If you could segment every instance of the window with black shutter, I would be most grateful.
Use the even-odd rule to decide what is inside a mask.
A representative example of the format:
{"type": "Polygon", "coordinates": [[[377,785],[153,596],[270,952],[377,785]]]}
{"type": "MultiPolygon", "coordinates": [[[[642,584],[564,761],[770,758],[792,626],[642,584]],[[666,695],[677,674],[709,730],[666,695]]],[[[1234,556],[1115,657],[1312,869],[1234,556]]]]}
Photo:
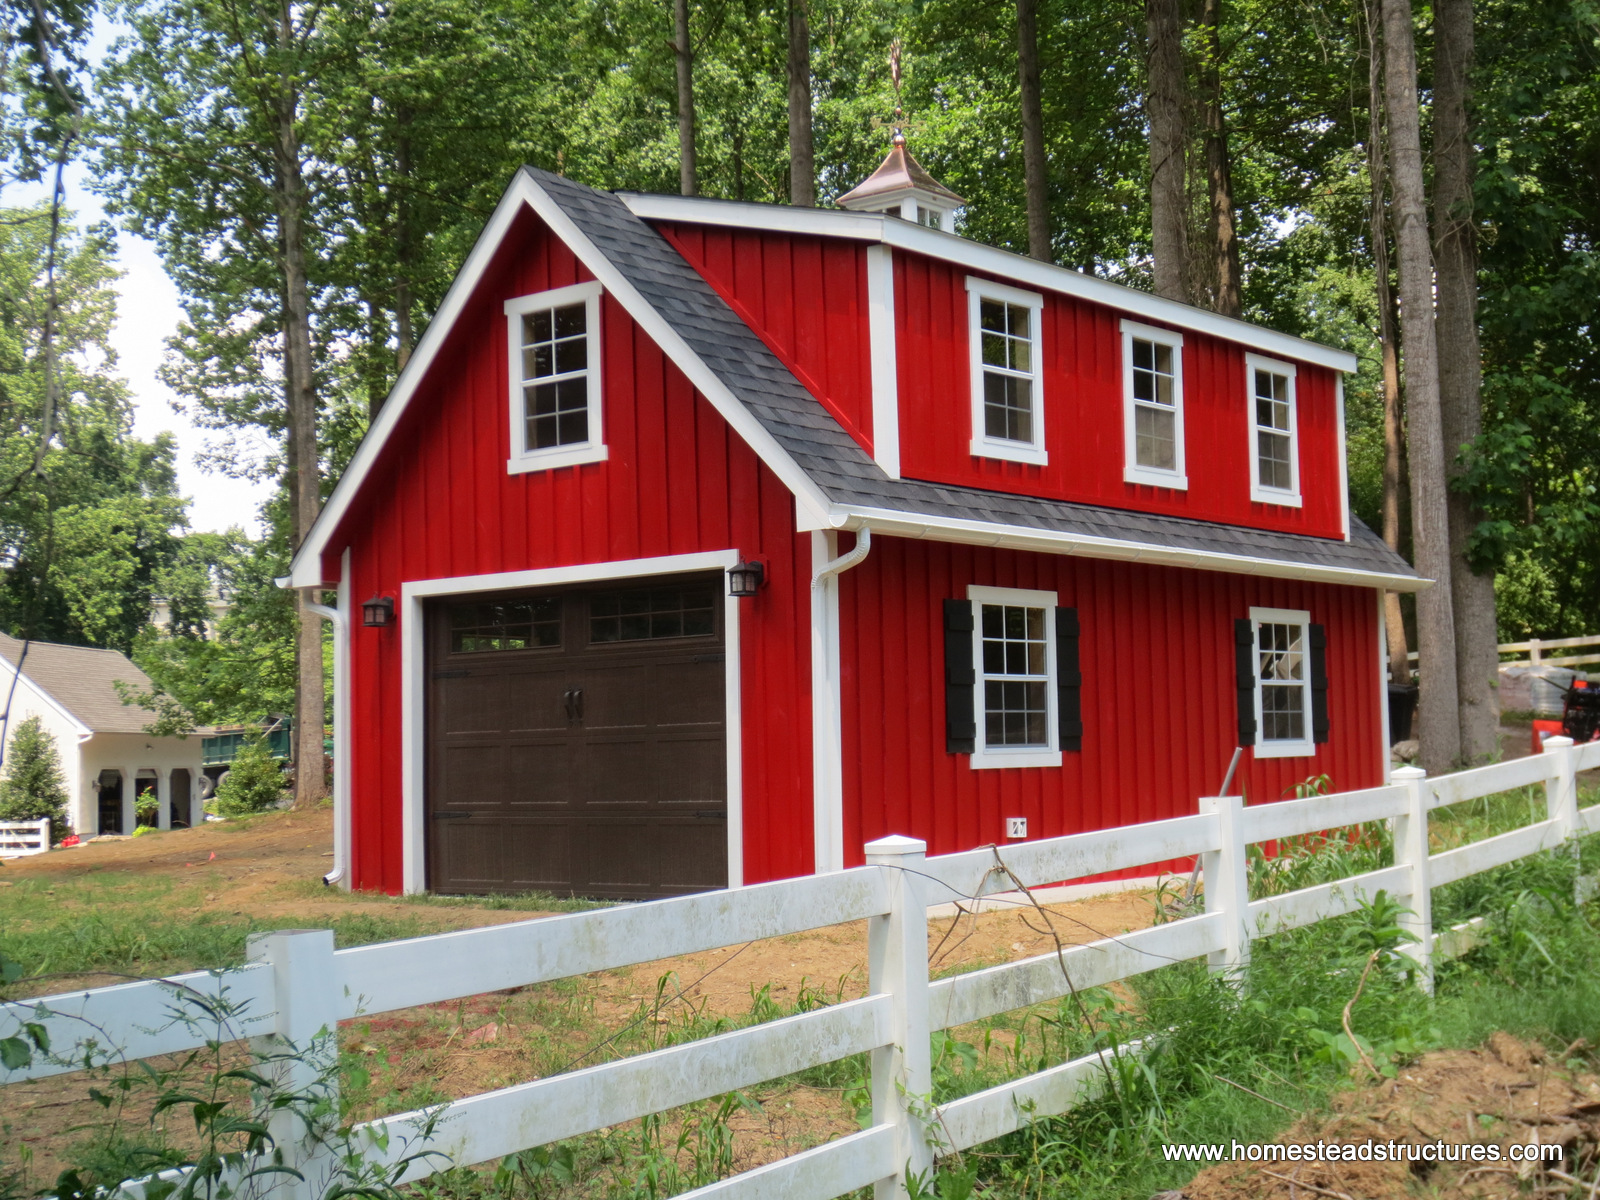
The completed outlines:
{"type": "Polygon", "coordinates": [[[974,691],[973,638],[974,620],[972,603],[965,599],[947,599],[943,602],[947,753],[972,754],[975,748],[976,726],[974,711],[974,691]]]}
{"type": "Polygon", "coordinates": [[[1251,608],[1249,620],[1235,622],[1236,671],[1239,702],[1239,722],[1242,744],[1254,744],[1256,757],[1301,757],[1314,755],[1316,744],[1327,741],[1327,714],[1326,637],[1324,627],[1312,624],[1306,611],[1251,608]],[[1248,726],[1254,742],[1242,742],[1248,726]]]}

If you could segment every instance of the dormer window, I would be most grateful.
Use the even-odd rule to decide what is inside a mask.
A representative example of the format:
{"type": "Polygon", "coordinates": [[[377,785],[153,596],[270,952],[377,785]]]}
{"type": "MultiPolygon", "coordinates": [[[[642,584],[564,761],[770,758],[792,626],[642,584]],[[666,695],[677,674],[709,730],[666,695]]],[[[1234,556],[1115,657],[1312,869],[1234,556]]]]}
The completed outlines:
{"type": "Polygon", "coordinates": [[[1126,320],[1122,321],[1125,454],[1124,482],[1186,490],[1183,402],[1182,335],[1126,320]]]}
{"type": "Polygon", "coordinates": [[[923,226],[938,229],[943,227],[943,211],[919,205],[917,209],[917,223],[923,226]]]}
{"type": "Polygon", "coordinates": [[[967,278],[973,431],[970,450],[974,456],[1044,465],[1047,461],[1044,437],[1039,335],[1043,305],[1042,296],[971,276],[967,278]]]}
{"type": "Polygon", "coordinates": [[[1300,507],[1295,387],[1296,375],[1294,365],[1253,355],[1246,355],[1246,371],[1249,388],[1251,455],[1251,499],[1257,502],[1300,507]]]}
{"type": "Polygon", "coordinates": [[[510,447],[508,472],[519,473],[600,461],[608,457],[602,430],[599,330],[600,284],[584,283],[505,301],[504,308],[508,321],[510,447]]]}

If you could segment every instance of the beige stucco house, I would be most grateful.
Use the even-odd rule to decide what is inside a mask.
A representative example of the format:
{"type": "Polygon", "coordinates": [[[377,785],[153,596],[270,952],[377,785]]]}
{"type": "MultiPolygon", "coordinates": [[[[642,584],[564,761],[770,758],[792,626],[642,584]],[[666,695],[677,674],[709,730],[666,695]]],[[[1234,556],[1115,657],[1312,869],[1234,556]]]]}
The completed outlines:
{"type": "Polygon", "coordinates": [[[203,820],[197,783],[201,774],[201,739],[198,733],[185,737],[151,735],[144,731],[156,715],[140,706],[123,704],[115,686],[118,680],[143,691],[151,687],[150,679],[124,655],[117,651],[39,642],[28,642],[25,661],[20,640],[0,633],[0,706],[6,693],[12,696],[6,731],[8,742],[19,723],[35,715],[56,741],[70,798],[68,817],[73,830],[81,836],[132,832],[135,826],[135,796],[149,790],[159,797],[159,828],[181,827],[203,820]]]}

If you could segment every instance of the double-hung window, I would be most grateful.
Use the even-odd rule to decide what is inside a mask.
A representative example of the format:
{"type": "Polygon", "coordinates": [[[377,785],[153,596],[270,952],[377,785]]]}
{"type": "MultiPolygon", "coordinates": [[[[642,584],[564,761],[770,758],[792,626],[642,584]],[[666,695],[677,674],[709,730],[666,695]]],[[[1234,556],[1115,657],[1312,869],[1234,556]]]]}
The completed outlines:
{"type": "Polygon", "coordinates": [[[508,323],[509,359],[510,472],[517,473],[602,461],[608,456],[602,430],[600,348],[600,284],[584,283],[505,301],[504,308],[508,323]]]}
{"type": "Polygon", "coordinates": [[[973,609],[976,740],[970,763],[973,768],[1060,766],[1062,760],[1058,725],[1056,592],[970,586],[967,593],[973,609]]]}
{"type": "Polygon", "coordinates": [[[1182,335],[1127,320],[1122,321],[1125,454],[1125,482],[1179,489],[1187,488],[1184,439],[1182,335]]]}
{"type": "Polygon", "coordinates": [[[1312,625],[1306,611],[1251,608],[1250,623],[1253,628],[1254,705],[1256,725],[1255,756],[1260,757],[1312,756],[1316,741],[1326,740],[1326,731],[1315,728],[1325,721],[1325,697],[1314,696],[1313,684],[1320,674],[1324,695],[1326,687],[1322,645],[1314,645],[1314,630],[1320,636],[1322,628],[1312,625]]]}
{"type": "Polygon", "coordinates": [[[1300,506],[1295,386],[1296,376],[1294,365],[1247,354],[1246,363],[1250,411],[1251,495],[1253,501],[1290,506],[1300,506]]]}
{"type": "Polygon", "coordinates": [[[969,299],[969,331],[973,433],[970,446],[972,455],[1044,465],[1047,461],[1044,436],[1040,331],[1043,296],[970,276],[966,283],[969,299]]]}

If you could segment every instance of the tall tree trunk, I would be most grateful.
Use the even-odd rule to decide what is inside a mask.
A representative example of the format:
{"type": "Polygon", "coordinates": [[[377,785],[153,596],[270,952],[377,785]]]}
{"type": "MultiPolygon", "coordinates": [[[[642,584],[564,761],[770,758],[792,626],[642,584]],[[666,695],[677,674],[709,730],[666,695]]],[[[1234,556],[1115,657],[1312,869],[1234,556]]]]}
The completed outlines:
{"type": "Polygon", "coordinates": [[[1146,0],[1147,34],[1147,78],[1146,101],[1150,151],[1153,282],[1155,294],[1187,303],[1187,259],[1186,133],[1184,115],[1184,81],[1180,0],[1146,0]]]}
{"type": "MultiPolygon", "coordinates": [[[[1404,470],[1404,451],[1396,303],[1390,279],[1389,230],[1384,142],[1383,49],[1377,0],[1369,0],[1365,10],[1369,48],[1369,126],[1367,152],[1371,196],[1370,223],[1380,338],[1384,427],[1384,461],[1382,477],[1382,536],[1386,544],[1398,553],[1401,548],[1401,513],[1404,470]]],[[[1390,678],[1397,683],[1410,683],[1409,650],[1399,592],[1385,592],[1384,607],[1390,678]]]]}
{"type": "Polygon", "coordinates": [[[1419,719],[1422,763],[1431,773],[1446,771],[1459,760],[1461,750],[1448,530],[1446,460],[1441,433],[1438,366],[1433,304],[1433,274],[1423,176],[1417,79],[1410,0],[1382,0],[1386,101],[1400,286],[1414,559],[1418,572],[1435,583],[1417,597],[1420,684],[1419,719]]]}
{"type": "MultiPolygon", "coordinates": [[[[312,354],[304,220],[306,200],[298,126],[299,93],[291,80],[281,79],[276,92],[274,143],[274,196],[280,235],[283,311],[283,365],[287,404],[289,455],[292,473],[290,542],[297,551],[320,511],[320,475],[317,432],[317,398],[312,354]]],[[[296,806],[315,804],[325,797],[323,745],[325,714],[322,619],[306,606],[317,601],[317,589],[296,590],[298,624],[296,652],[296,806]]],[[[286,4],[279,10],[279,50],[286,53],[295,38],[293,10],[286,4]]]]}
{"type": "Polygon", "coordinates": [[[395,165],[397,178],[395,220],[395,233],[397,270],[395,282],[394,303],[397,342],[396,357],[396,374],[405,369],[414,347],[414,333],[412,321],[413,290],[413,273],[415,269],[415,248],[412,232],[412,202],[411,189],[413,181],[412,144],[409,128],[414,115],[409,108],[401,108],[398,114],[400,133],[397,139],[395,165]]]}
{"type": "Polygon", "coordinates": [[[1020,100],[1025,181],[1027,228],[1029,255],[1047,263],[1053,259],[1050,233],[1037,30],[1037,0],[1017,0],[1019,94],[1020,100]]]}
{"type": "Polygon", "coordinates": [[[1201,16],[1204,62],[1201,77],[1203,93],[1204,125],[1203,139],[1209,202],[1208,226],[1216,281],[1214,309],[1223,315],[1238,317],[1242,315],[1242,285],[1227,129],[1224,118],[1220,67],[1222,54],[1220,32],[1221,0],[1203,0],[1201,16]]]}
{"type": "MultiPolygon", "coordinates": [[[[1478,437],[1481,427],[1481,366],[1477,322],[1477,250],[1473,203],[1475,157],[1469,110],[1474,41],[1472,0],[1436,0],[1434,9],[1435,55],[1433,118],[1439,365],[1442,440],[1450,479],[1461,474],[1456,461],[1463,445],[1478,437]]],[[[1469,539],[1480,517],[1468,496],[1452,489],[1448,497],[1448,527],[1462,754],[1469,762],[1487,761],[1499,748],[1498,660],[1496,606],[1493,574],[1473,572],[1468,560],[1469,539]]]]}
{"type": "Polygon", "coordinates": [[[680,188],[683,195],[697,195],[697,176],[692,68],[692,48],[689,31],[689,0],[674,0],[676,76],[677,81],[678,127],[680,150],[680,188]]]}
{"type": "Polygon", "coordinates": [[[813,142],[810,40],[807,0],[788,0],[787,74],[788,78],[788,123],[790,166],[790,199],[792,205],[809,207],[815,205],[814,146],[813,142]]]}

